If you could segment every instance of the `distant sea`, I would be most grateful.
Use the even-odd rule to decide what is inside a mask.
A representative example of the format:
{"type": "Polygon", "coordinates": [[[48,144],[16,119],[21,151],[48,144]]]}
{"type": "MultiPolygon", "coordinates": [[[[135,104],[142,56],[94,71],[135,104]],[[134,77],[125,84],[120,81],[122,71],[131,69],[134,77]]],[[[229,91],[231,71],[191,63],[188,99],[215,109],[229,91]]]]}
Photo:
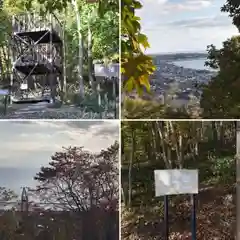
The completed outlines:
{"type": "Polygon", "coordinates": [[[37,184],[37,182],[33,179],[35,175],[39,170],[40,169],[22,168],[0,168],[0,187],[4,187],[8,188],[12,190],[18,194],[20,194],[22,190],[22,187],[35,187],[37,184]]]}
{"type": "Polygon", "coordinates": [[[204,58],[197,58],[197,59],[181,60],[173,61],[172,63],[178,66],[186,68],[201,70],[211,70],[211,71],[213,70],[208,67],[204,66],[205,62],[208,59],[204,58]]]}

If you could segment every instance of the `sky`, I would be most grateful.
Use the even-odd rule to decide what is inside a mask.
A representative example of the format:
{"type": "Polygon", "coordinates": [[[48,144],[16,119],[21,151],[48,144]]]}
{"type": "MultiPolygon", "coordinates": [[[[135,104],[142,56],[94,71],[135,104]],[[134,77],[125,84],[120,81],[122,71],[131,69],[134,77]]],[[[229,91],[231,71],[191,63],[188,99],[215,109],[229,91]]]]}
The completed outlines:
{"type": "Polygon", "coordinates": [[[32,177],[39,171],[41,166],[47,166],[50,160],[50,157],[57,151],[61,151],[62,147],[75,146],[83,147],[92,152],[98,152],[102,149],[105,149],[119,139],[119,123],[116,121],[98,121],[68,122],[46,121],[18,121],[12,122],[0,121],[0,186],[6,187],[12,189],[18,193],[21,191],[21,187],[29,186],[32,187],[36,184],[32,177]]]}
{"type": "Polygon", "coordinates": [[[207,49],[207,45],[213,44],[219,48],[222,46],[222,42],[234,35],[238,34],[237,28],[232,24],[232,20],[228,17],[226,13],[221,13],[220,9],[226,1],[224,0],[140,0],[144,7],[136,13],[141,18],[142,32],[147,35],[151,46],[147,51],[147,53],[157,53],[190,52],[203,52],[207,49]]]}

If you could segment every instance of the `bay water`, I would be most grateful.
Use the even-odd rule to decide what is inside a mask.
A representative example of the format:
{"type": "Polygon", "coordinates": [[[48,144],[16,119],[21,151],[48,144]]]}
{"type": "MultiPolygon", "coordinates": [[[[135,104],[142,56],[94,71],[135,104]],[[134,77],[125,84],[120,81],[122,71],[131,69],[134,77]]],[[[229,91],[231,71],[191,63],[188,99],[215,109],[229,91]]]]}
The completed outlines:
{"type": "Polygon", "coordinates": [[[174,65],[186,68],[201,70],[209,70],[213,71],[212,69],[206,66],[205,67],[205,63],[207,59],[205,58],[198,58],[196,59],[187,59],[186,61],[186,59],[174,61],[172,62],[174,65]]]}

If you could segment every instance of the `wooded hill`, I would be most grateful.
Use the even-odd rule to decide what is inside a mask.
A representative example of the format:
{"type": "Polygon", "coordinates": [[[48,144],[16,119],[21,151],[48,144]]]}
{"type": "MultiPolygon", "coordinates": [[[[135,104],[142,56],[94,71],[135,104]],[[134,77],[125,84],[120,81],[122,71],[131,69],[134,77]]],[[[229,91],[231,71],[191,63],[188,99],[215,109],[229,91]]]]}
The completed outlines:
{"type": "MultiPolygon", "coordinates": [[[[236,127],[234,122],[203,122],[199,121],[189,122],[170,122],[172,121],[158,122],[153,121],[151,122],[122,122],[122,129],[122,235],[123,239],[163,239],[163,198],[155,198],[154,183],[154,169],[161,169],[184,168],[199,170],[199,193],[197,196],[197,223],[198,239],[234,239],[235,234],[236,216],[236,206],[235,181],[236,171],[235,167],[236,141],[236,127]]],[[[191,206],[189,196],[183,195],[180,196],[170,197],[170,217],[171,239],[188,239],[191,230],[190,225],[190,212],[191,206]]]]}

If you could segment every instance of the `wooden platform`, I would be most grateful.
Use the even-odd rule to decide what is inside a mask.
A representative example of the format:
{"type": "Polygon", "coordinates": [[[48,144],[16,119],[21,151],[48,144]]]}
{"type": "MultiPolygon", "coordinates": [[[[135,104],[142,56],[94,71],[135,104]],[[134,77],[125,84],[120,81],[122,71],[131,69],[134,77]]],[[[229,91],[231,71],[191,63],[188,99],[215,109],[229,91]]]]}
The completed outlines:
{"type": "Polygon", "coordinates": [[[55,65],[54,64],[53,69],[51,69],[51,65],[49,64],[38,63],[36,67],[35,68],[35,64],[32,62],[28,64],[24,63],[23,65],[21,62],[19,62],[14,65],[14,66],[16,70],[26,75],[43,75],[53,73],[60,73],[61,71],[59,67],[55,65]]]}
{"type": "Polygon", "coordinates": [[[50,99],[38,98],[26,98],[22,99],[12,99],[12,102],[15,104],[28,104],[26,103],[32,104],[41,102],[45,102],[50,103],[50,99]]]}
{"type": "Polygon", "coordinates": [[[49,68],[46,65],[42,64],[38,64],[35,68],[35,65],[33,64],[25,65],[17,64],[13,67],[15,67],[15,69],[24,74],[27,75],[31,74],[32,75],[43,75],[51,72],[49,68]]]}
{"type": "MultiPolygon", "coordinates": [[[[15,32],[14,34],[20,37],[28,37],[32,39],[35,42],[40,41],[37,43],[41,44],[46,43],[50,43],[51,37],[51,30],[49,29],[42,30],[34,29],[33,31],[19,32],[15,32]]],[[[55,43],[62,43],[62,41],[60,37],[56,31],[54,30],[52,30],[52,42],[55,43]]]]}

